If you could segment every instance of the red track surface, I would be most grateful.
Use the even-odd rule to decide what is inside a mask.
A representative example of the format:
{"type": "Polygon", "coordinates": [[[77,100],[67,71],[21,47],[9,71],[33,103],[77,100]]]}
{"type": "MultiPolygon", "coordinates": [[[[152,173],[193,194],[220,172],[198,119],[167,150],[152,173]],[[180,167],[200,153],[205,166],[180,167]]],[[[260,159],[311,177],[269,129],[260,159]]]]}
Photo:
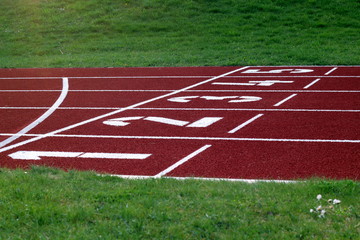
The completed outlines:
{"type": "Polygon", "coordinates": [[[194,177],[209,178],[291,180],[300,178],[319,177],[360,180],[360,134],[359,130],[360,110],[360,67],[330,66],[323,67],[303,66],[268,67],[195,67],[173,68],[102,68],[80,69],[0,69],[0,167],[25,167],[36,164],[71,169],[89,170],[125,176],[163,177],[194,177]]]}

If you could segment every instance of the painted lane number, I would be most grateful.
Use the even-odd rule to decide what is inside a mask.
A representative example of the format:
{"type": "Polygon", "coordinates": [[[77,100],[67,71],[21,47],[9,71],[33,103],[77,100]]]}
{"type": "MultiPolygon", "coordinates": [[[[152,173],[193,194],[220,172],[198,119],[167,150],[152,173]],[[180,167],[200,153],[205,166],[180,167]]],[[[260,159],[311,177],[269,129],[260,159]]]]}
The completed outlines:
{"type": "Polygon", "coordinates": [[[155,117],[151,116],[147,117],[139,116],[135,116],[137,117],[126,117],[111,119],[104,121],[103,124],[111,126],[121,127],[129,125],[130,123],[129,121],[139,120],[143,120],[160,123],[169,125],[185,127],[196,128],[204,128],[209,126],[222,119],[222,117],[205,117],[193,122],[186,121],[168,118],[160,117],[155,117]]]}
{"type": "Polygon", "coordinates": [[[182,97],[176,97],[168,99],[168,101],[172,102],[183,103],[187,103],[191,101],[193,100],[191,99],[203,99],[211,101],[213,101],[230,100],[227,102],[232,103],[238,103],[251,102],[258,101],[262,99],[261,97],[251,96],[186,96],[182,97]]]}

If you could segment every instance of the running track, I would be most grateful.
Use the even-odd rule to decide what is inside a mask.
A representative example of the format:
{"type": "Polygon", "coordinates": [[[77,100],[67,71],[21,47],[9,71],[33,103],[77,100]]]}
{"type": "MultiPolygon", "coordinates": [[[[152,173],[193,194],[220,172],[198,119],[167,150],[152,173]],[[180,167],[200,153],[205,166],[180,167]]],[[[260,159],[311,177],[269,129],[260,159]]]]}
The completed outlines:
{"type": "Polygon", "coordinates": [[[15,168],[25,168],[31,165],[43,165],[67,169],[94,170],[98,172],[132,178],[162,177],[220,179],[245,181],[262,180],[295,180],[301,178],[320,177],[360,180],[360,134],[359,130],[360,110],[360,66],[285,66],[277,67],[251,66],[246,67],[193,67],[171,68],[106,68],[74,69],[0,69],[0,167],[15,168]]]}

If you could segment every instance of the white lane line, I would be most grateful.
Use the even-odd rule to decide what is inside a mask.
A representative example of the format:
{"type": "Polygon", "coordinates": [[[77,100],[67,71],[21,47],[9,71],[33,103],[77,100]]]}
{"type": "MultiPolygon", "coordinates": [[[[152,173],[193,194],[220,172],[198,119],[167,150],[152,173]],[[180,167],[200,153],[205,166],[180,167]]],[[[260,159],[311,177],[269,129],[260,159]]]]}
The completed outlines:
{"type": "MultiPolygon", "coordinates": [[[[360,91],[360,90],[214,90],[207,89],[203,90],[188,90],[183,92],[275,92],[273,93],[280,92],[291,92],[312,93],[359,93],[360,91]]],[[[70,90],[67,92],[172,92],[177,90],[70,90]]],[[[9,92],[13,93],[20,92],[61,92],[61,90],[0,90],[0,92],[9,92]]]]}
{"type": "MultiPolygon", "coordinates": [[[[47,118],[59,107],[66,97],[68,92],[69,87],[68,78],[62,78],[62,85],[63,85],[61,94],[57,100],[46,112],[33,122],[18,132],[19,135],[24,134],[28,132],[42,122],[47,118]]],[[[13,136],[8,138],[1,142],[0,143],[0,149],[6,145],[12,142],[18,138],[18,136],[13,136]]]]}
{"type": "Polygon", "coordinates": [[[281,105],[292,98],[296,96],[297,96],[297,94],[294,94],[290,95],[290,96],[286,98],[274,105],[273,106],[277,107],[281,105]]]}
{"type": "Polygon", "coordinates": [[[360,112],[360,110],[348,109],[350,110],[342,109],[261,109],[241,108],[191,108],[136,108],[131,110],[141,110],[172,111],[256,111],[277,112],[351,112],[356,113],[360,112]]]}
{"type": "MultiPolygon", "coordinates": [[[[159,79],[176,78],[210,78],[215,76],[136,76],[138,77],[132,76],[106,76],[98,77],[100,76],[92,77],[84,77],[68,76],[68,78],[75,79],[125,79],[142,78],[151,79],[155,78],[159,79]]],[[[360,78],[360,76],[333,76],[325,75],[317,76],[319,75],[310,76],[304,75],[306,76],[286,76],[270,75],[266,75],[266,78],[317,78],[321,77],[332,78],[360,78]]],[[[55,79],[62,78],[60,77],[0,77],[0,80],[6,80],[10,79],[19,80],[29,80],[38,79],[36,80],[46,79],[50,80],[55,79]]],[[[264,76],[255,76],[249,75],[251,76],[245,75],[247,76],[224,76],[224,78],[264,78],[264,76]]],[[[330,70],[333,71],[335,70],[330,70]]]]}
{"type": "MultiPolygon", "coordinates": [[[[82,138],[117,139],[142,139],[165,140],[198,140],[221,141],[250,141],[273,142],[298,142],[319,143],[360,143],[360,140],[352,139],[295,139],[261,138],[235,138],[213,137],[184,137],[162,136],[134,136],[112,135],[87,135],[65,134],[58,134],[56,135],[46,136],[46,137],[69,138],[82,138]]],[[[17,136],[38,137],[46,135],[47,134],[25,134],[17,136]]],[[[4,133],[0,133],[0,136],[11,136],[15,134],[4,133]]]]}
{"type": "MultiPolygon", "coordinates": [[[[258,108],[260,109],[246,108],[134,108],[133,110],[139,110],[174,111],[260,111],[279,112],[277,111],[284,112],[353,112],[355,113],[360,112],[360,110],[352,109],[264,109],[258,108]]],[[[57,110],[115,110],[120,109],[119,107],[58,107],[57,110]]],[[[37,110],[48,109],[48,107],[0,107],[0,110],[37,110]]]]}
{"type": "Polygon", "coordinates": [[[303,88],[306,89],[307,89],[319,81],[320,81],[320,78],[319,78],[315,80],[303,88]]]}
{"type": "MultiPolygon", "coordinates": [[[[75,79],[134,79],[139,78],[139,79],[143,78],[150,79],[157,79],[178,78],[210,78],[215,76],[94,76],[86,77],[72,76],[68,76],[68,78],[75,79]]],[[[311,75],[300,76],[300,75],[287,76],[281,75],[283,76],[275,75],[266,75],[266,78],[316,78],[320,77],[339,78],[339,77],[344,78],[360,78],[360,76],[356,75],[352,76],[340,76],[316,75],[311,76],[311,75]]],[[[35,79],[38,80],[47,79],[49,80],[61,78],[60,76],[58,77],[0,77],[0,80],[7,80],[11,79],[18,80],[31,80],[35,79]]],[[[247,76],[223,76],[226,78],[264,78],[264,76],[255,76],[249,75],[251,76],[245,75],[247,76]]]]}
{"type": "Polygon", "coordinates": [[[229,133],[233,133],[237,132],[237,131],[251,123],[257,119],[263,116],[265,114],[260,114],[256,115],[256,116],[241,124],[235,128],[228,132],[229,133]]]}
{"type": "MultiPolygon", "coordinates": [[[[68,78],[75,79],[144,79],[142,78],[151,79],[158,79],[177,78],[211,78],[216,76],[203,76],[205,75],[199,76],[189,76],[183,75],[185,76],[89,76],[85,77],[77,76],[68,76],[68,78]]],[[[30,80],[37,79],[41,80],[45,79],[46,80],[57,79],[62,77],[0,77],[0,81],[2,79],[7,80],[5,79],[30,80]]]]}
{"type": "MultiPolygon", "coordinates": [[[[142,89],[136,90],[124,90],[118,89],[120,90],[115,90],[107,89],[109,90],[103,89],[104,90],[99,89],[101,90],[70,90],[67,92],[168,92],[177,91],[175,90],[145,90],[147,89],[141,90],[142,89]]],[[[38,92],[59,92],[62,90],[36,90],[32,89],[34,90],[0,90],[0,92],[38,92]]]]}
{"type": "Polygon", "coordinates": [[[335,67],[329,71],[323,75],[328,75],[337,69],[337,67],[335,67]]]}
{"type": "Polygon", "coordinates": [[[34,142],[39,140],[71,129],[105,118],[127,110],[132,109],[145,104],[174,95],[195,87],[223,77],[242,70],[247,68],[249,67],[242,67],[226,73],[217,76],[186,87],[170,93],[157,97],[135,104],[131,105],[127,107],[116,110],[109,113],[98,116],[78,123],[59,129],[40,136],[23,141],[16,144],[1,148],[0,149],[0,153],[29,143],[34,142]]]}
{"type": "MultiPolygon", "coordinates": [[[[260,182],[279,183],[297,183],[300,181],[288,180],[281,180],[261,179],[246,179],[226,178],[215,178],[195,177],[181,177],[163,176],[163,178],[170,179],[174,179],[183,181],[188,180],[193,180],[214,181],[221,181],[238,182],[242,182],[251,184],[260,182]]],[[[106,174],[96,174],[100,177],[103,177],[108,176],[135,180],[150,179],[154,179],[155,177],[154,176],[136,175],[126,175],[106,174]]]]}
{"type": "Polygon", "coordinates": [[[204,151],[210,147],[212,146],[210,145],[206,145],[202,147],[184,158],[180,160],[174,164],[163,171],[159,173],[154,176],[155,178],[159,178],[174,170],[176,168],[183,164],[192,158],[193,158],[204,151]]]}

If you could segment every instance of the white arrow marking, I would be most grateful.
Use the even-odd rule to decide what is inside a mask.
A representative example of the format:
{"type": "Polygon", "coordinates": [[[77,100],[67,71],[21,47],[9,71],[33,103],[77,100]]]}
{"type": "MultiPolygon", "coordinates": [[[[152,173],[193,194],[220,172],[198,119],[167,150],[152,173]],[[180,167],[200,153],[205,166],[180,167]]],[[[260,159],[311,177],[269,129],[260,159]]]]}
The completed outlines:
{"type": "Polygon", "coordinates": [[[168,101],[174,102],[185,103],[190,102],[189,98],[190,99],[198,98],[200,96],[185,96],[183,97],[176,97],[168,99],[168,101]]]}
{"type": "Polygon", "coordinates": [[[286,72],[293,73],[305,73],[312,72],[315,70],[309,69],[278,69],[266,71],[260,71],[260,69],[250,69],[243,72],[241,73],[260,74],[277,73],[282,73],[286,72]]]}
{"type": "Polygon", "coordinates": [[[20,151],[7,155],[9,156],[13,159],[20,160],[41,160],[41,157],[50,157],[73,158],[92,158],[113,159],[141,159],[139,160],[145,159],[150,156],[152,155],[150,154],[143,154],[121,153],[95,153],[73,152],[68,152],[48,151],[20,151]]]}
{"type": "Polygon", "coordinates": [[[129,123],[125,121],[139,120],[145,117],[139,116],[136,117],[125,117],[112,119],[104,121],[103,120],[103,124],[113,126],[126,126],[130,124],[131,123],[129,123]]]}
{"type": "Polygon", "coordinates": [[[152,155],[150,154],[142,154],[124,153],[85,153],[81,155],[78,157],[83,158],[93,158],[112,159],[126,159],[141,160],[145,159],[150,156],[152,155]]]}
{"type": "Polygon", "coordinates": [[[72,158],[77,157],[83,153],[81,152],[59,152],[53,151],[49,152],[41,151],[19,151],[9,155],[11,158],[19,160],[41,160],[40,156],[45,157],[70,157],[72,158]]]}
{"type": "Polygon", "coordinates": [[[167,118],[159,117],[148,117],[143,120],[145,120],[161,123],[172,125],[179,126],[184,126],[189,123],[188,121],[184,121],[167,118]]]}
{"type": "Polygon", "coordinates": [[[218,121],[222,119],[222,117],[205,117],[201,119],[192,123],[185,127],[201,128],[204,128],[209,126],[218,121]]]}

